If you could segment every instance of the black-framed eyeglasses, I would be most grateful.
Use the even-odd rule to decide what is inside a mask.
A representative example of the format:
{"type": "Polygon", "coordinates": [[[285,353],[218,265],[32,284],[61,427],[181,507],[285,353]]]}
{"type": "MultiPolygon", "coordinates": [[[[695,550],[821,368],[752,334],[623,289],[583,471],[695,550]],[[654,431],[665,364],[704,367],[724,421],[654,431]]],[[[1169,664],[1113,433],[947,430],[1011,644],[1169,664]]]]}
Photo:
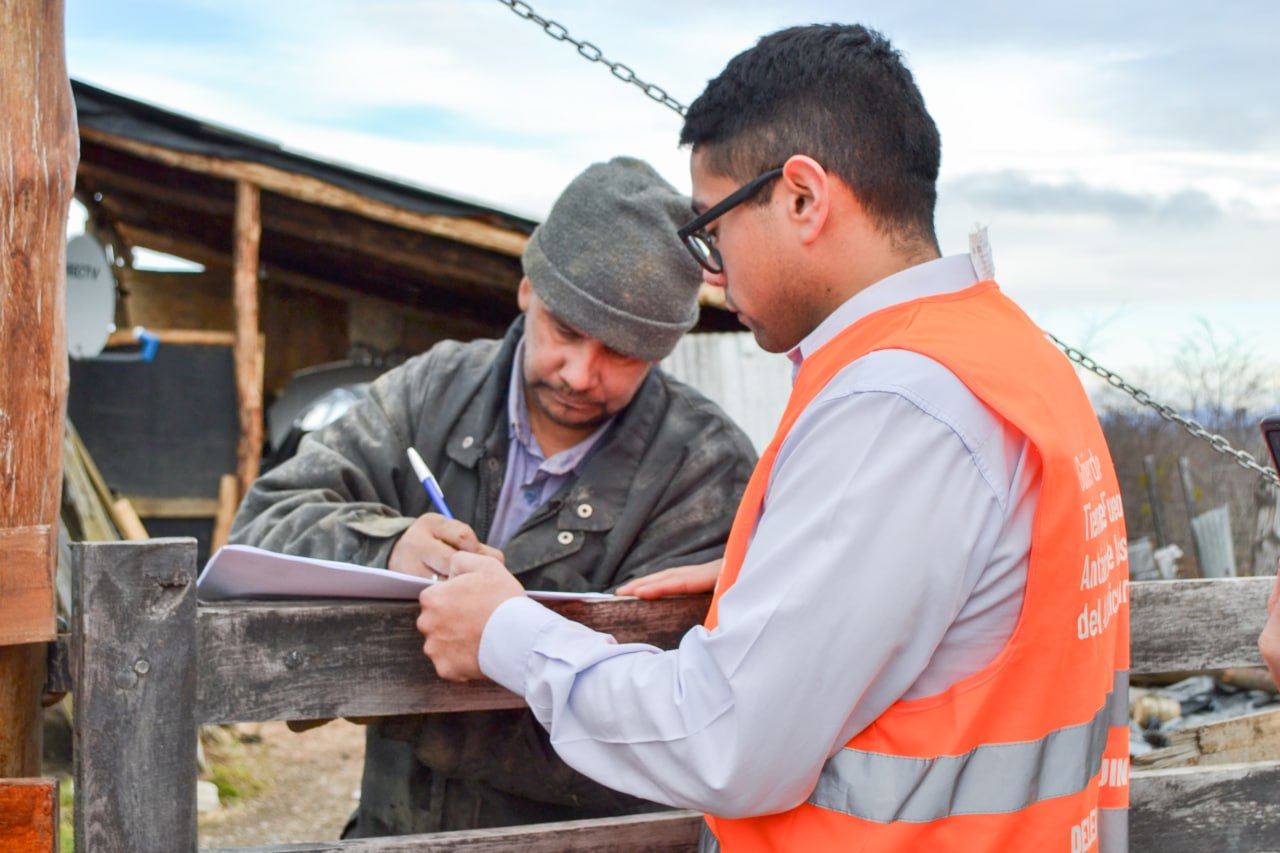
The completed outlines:
{"type": "Polygon", "coordinates": [[[697,262],[710,273],[717,274],[723,272],[723,263],[713,237],[705,231],[706,226],[722,216],[730,210],[755,196],[772,180],[783,174],[783,168],[779,167],[767,171],[741,187],[719,202],[677,230],[677,234],[697,262]]]}

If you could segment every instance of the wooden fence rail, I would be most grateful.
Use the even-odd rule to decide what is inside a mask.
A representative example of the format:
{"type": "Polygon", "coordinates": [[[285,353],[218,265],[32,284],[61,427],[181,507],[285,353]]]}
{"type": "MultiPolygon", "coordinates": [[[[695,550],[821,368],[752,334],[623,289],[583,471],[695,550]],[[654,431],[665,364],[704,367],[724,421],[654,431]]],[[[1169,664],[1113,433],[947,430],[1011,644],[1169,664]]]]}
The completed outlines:
{"type": "MultiPolygon", "coordinates": [[[[83,544],[75,552],[79,605],[73,639],[73,689],[76,695],[76,851],[194,851],[197,846],[195,803],[195,746],[199,724],[382,715],[519,707],[520,698],[491,683],[452,684],[436,679],[414,627],[416,604],[403,602],[254,602],[196,606],[194,540],[83,544]]],[[[1273,850],[1280,846],[1280,761],[1210,767],[1136,771],[1132,777],[1131,850],[1177,853],[1211,847],[1220,853],[1273,850]]],[[[1267,577],[1136,583],[1131,586],[1133,673],[1147,673],[1259,665],[1256,643],[1271,582],[1267,577]]],[[[254,851],[396,853],[412,851],[692,851],[700,818],[694,812],[675,813],[397,838],[242,848],[254,851]]],[[[706,596],[652,602],[558,602],[553,609],[625,641],[643,639],[669,649],[707,610],[706,596]]]]}

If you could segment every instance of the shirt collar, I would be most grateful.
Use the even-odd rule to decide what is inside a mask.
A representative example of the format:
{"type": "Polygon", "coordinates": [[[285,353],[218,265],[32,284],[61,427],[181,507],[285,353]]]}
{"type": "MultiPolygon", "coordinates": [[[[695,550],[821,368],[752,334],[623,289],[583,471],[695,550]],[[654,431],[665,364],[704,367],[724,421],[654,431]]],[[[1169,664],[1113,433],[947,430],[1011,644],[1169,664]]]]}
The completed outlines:
{"type": "Polygon", "coordinates": [[[536,469],[554,475],[572,474],[579,467],[613,422],[612,417],[591,434],[575,445],[547,458],[533,433],[528,411],[526,398],[523,392],[523,359],[526,340],[522,337],[516,347],[513,360],[508,392],[508,439],[518,441],[526,452],[540,462],[536,469]]]}
{"type": "Polygon", "coordinates": [[[978,282],[979,279],[969,254],[949,256],[913,266],[882,279],[855,294],[838,307],[792,349],[786,354],[793,364],[793,378],[803,361],[844,329],[866,316],[886,307],[921,298],[961,290],[978,282]]]}

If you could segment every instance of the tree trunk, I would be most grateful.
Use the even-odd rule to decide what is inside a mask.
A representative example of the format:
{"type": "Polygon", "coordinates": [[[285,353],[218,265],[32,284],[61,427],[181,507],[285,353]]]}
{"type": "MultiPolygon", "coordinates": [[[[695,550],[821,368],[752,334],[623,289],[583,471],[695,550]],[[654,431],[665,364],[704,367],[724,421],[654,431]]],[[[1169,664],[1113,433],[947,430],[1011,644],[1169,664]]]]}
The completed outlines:
{"type": "Polygon", "coordinates": [[[0,362],[7,376],[0,384],[0,530],[24,538],[24,547],[11,549],[0,565],[0,589],[25,591],[25,596],[0,596],[0,624],[7,632],[0,651],[0,755],[0,777],[33,776],[39,773],[40,718],[39,701],[43,683],[45,642],[54,636],[54,563],[52,549],[42,546],[56,529],[60,500],[63,427],[68,378],[65,335],[65,230],[79,152],[74,107],[64,56],[63,0],[0,0],[0,25],[5,47],[0,53],[0,195],[0,362]]]}

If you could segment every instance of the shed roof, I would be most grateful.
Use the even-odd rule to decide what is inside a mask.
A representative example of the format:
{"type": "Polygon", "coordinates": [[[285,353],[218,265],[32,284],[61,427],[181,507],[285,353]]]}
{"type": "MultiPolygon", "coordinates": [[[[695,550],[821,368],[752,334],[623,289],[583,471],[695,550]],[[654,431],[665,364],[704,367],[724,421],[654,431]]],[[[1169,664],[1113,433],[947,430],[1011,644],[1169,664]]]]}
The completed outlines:
{"type": "Polygon", "coordinates": [[[160,108],[72,80],[82,143],[76,192],[95,220],[128,249],[142,247],[183,257],[215,269],[231,268],[237,181],[247,181],[261,188],[261,262],[264,281],[354,290],[432,312],[443,312],[504,327],[515,311],[514,294],[521,272],[519,257],[536,222],[517,215],[285,149],[278,144],[160,108]]]}
{"type": "MultiPolygon", "coordinates": [[[[236,185],[246,181],[261,189],[261,275],[265,285],[275,282],[322,291],[355,292],[396,302],[475,334],[498,334],[517,312],[515,293],[521,274],[520,255],[537,222],[500,209],[286,149],[278,143],[129,98],[77,80],[72,80],[82,144],[76,194],[91,212],[95,225],[113,237],[119,250],[142,247],[187,258],[218,272],[232,268],[236,185]]],[[[699,329],[739,329],[728,311],[704,309],[699,329]]],[[[703,303],[721,307],[717,292],[703,303]]]]}

